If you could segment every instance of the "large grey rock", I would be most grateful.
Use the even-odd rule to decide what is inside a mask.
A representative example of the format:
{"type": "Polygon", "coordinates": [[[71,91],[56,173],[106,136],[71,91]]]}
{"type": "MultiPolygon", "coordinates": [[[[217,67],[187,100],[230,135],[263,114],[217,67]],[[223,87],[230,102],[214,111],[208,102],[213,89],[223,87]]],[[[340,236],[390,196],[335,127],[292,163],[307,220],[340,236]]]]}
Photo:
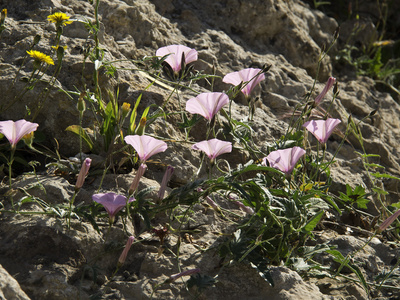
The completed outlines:
{"type": "Polygon", "coordinates": [[[28,300],[30,299],[26,294],[21,288],[17,281],[0,265],[0,299],[5,300],[9,300],[13,299],[18,300],[28,300]]]}

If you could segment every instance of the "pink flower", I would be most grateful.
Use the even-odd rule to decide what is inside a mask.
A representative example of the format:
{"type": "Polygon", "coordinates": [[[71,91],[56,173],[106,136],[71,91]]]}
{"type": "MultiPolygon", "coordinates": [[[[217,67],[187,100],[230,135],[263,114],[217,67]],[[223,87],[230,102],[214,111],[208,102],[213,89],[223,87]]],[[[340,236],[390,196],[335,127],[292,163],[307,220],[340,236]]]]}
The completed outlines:
{"type": "Polygon", "coordinates": [[[182,45],[172,45],[168,46],[159,48],[156,52],[156,56],[158,56],[162,57],[166,55],[170,54],[165,60],[171,67],[174,72],[178,72],[180,71],[182,66],[181,65],[182,57],[183,53],[185,57],[185,64],[195,61],[198,59],[198,54],[196,50],[182,45]]]}
{"type": "Polygon", "coordinates": [[[318,105],[322,100],[330,89],[331,89],[334,84],[336,80],[337,79],[333,77],[329,77],[327,82],[324,88],[320,94],[314,100],[316,105],[318,105]]]}
{"type": "Polygon", "coordinates": [[[167,184],[169,181],[174,171],[174,169],[172,166],[168,166],[166,171],[164,174],[160,188],[159,192],[158,193],[158,199],[161,201],[164,197],[165,192],[167,184]]]}
{"type": "Polygon", "coordinates": [[[338,119],[329,118],[326,120],[312,120],[304,123],[303,126],[304,127],[316,137],[321,144],[327,143],[326,142],[331,134],[335,128],[341,121],[338,119]]]}
{"type": "Polygon", "coordinates": [[[186,106],[187,111],[193,114],[200,114],[209,121],[211,121],[215,114],[225,105],[229,103],[229,97],[224,93],[212,92],[207,93],[202,93],[195,97],[187,101],[186,106]]]}
{"type": "Polygon", "coordinates": [[[215,158],[222,154],[227,153],[232,151],[232,146],[231,142],[222,141],[217,139],[210,139],[212,140],[208,140],[197,143],[192,146],[192,149],[196,150],[200,150],[204,152],[210,158],[211,162],[214,162],[215,158]]]}
{"type": "MultiPolygon", "coordinates": [[[[110,192],[108,193],[104,193],[94,194],[92,197],[93,201],[103,205],[107,212],[108,212],[109,216],[110,223],[113,223],[115,216],[122,208],[126,206],[127,202],[127,200],[125,196],[114,194],[116,193],[110,192]]],[[[128,202],[132,202],[136,199],[130,198],[128,202]]]]}
{"type": "Polygon", "coordinates": [[[145,172],[147,168],[147,165],[145,164],[141,164],[139,167],[135,176],[130,187],[129,188],[129,192],[128,190],[129,195],[132,195],[136,190],[139,184],[141,178],[145,172]]]}
{"type": "Polygon", "coordinates": [[[124,138],[126,143],[131,145],[136,151],[141,161],[144,162],[151,157],[151,156],[160,152],[164,152],[167,148],[167,144],[164,142],[149,136],[143,135],[129,135],[124,138]]]}
{"type": "Polygon", "coordinates": [[[220,208],[216,202],[212,200],[209,196],[204,197],[206,198],[206,201],[215,211],[220,212],[220,208]]]}
{"type": "Polygon", "coordinates": [[[234,201],[234,202],[240,209],[248,214],[252,215],[253,213],[254,215],[254,210],[252,208],[245,205],[242,202],[238,201],[234,201]]]}
{"type": "Polygon", "coordinates": [[[128,253],[130,249],[135,238],[134,236],[130,236],[127,241],[126,244],[126,245],[118,260],[118,265],[119,267],[123,265],[126,259],[128,253]]]}
{"type": "Polygon", "coordinates": [[[1,121],[0,124],[0,133],[4,134],[4,136],[8,139],[10,143],[12,148],[15,148],[18,142],[26,135],[36,130],[39,125],[36,123],[32,123],[27,121],[23,119],[22,119],[15,122],[11,120],[5,121],[1,121]]]}
{"type": "Polygon", "coordinates": [[[274,168],[278,169],[287,174],[290,174],[294,168],[297,162],[306,152],[305,150],[299,147],[295,146],[296,147],[281,150],[277,150],[272,152],[266,157],[264,157],[263,161],[263,165],[266,165],[266,160],[268,160],[270,166],[274,168]]]}
{"type": "Polygon", "coordinates": [[[81,188],[82,187],[85,180],[85,178],[88,173],[91,163],[92,160],[90,158],[86,158],[83,164],[82,165],[81,169],[78,176],[75,187],[76,190],[81,188]]]}
{"type": "Polygon", "coordinates": [[[249,69],[244,69],[240,71],[234,72],[228,74],[223,78],[223,82],[232,84],[235,86],[237,86],[242,83],[246,83],[247,82],[246,86],[241,90],[243,94],[247,97],[249,96],[251,92],[258,83],[259,83],[266,78],[265,77],[264,73],[257,75],[262,70],[257,68],[247,68],[249,69]]]}

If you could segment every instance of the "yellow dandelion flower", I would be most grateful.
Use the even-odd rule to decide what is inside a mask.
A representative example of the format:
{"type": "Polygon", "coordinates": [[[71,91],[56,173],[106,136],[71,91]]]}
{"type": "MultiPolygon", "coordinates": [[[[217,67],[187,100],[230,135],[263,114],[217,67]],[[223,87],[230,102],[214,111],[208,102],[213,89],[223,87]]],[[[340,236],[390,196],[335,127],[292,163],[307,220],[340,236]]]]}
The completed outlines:
{"type": "Polygon", "coordinates": [[[43,62],[50,65],[54,65],[54,63],[53,59],[49,56],[39,51],[31,50],[26,52],[29,54],[27,55],[29,55],[34,59],[36,63],[41,63],[43,62]]]}
{"type": "Polygon", "coordinates": [[[70,24],[74,21],[69,21],[70,16],[67,16],[65,13],[57,12],[47,17],[49,22],[56,23],[56,26],[67,26],[65,25],[70,24]]]}

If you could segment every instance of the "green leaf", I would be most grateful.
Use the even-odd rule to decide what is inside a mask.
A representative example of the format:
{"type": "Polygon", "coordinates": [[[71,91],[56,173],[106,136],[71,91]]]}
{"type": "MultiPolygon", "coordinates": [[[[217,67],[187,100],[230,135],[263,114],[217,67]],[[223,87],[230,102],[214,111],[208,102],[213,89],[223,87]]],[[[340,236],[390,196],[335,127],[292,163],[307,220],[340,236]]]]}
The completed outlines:
{"type": "Polygon", "coordinates": [[[372,173],[371,175],[377,178],[388,178],[393,179],[400,180],[400,178],[399,178],[395,176],[390,175],[385,173],[375,172],[377,173],[372,173]]]}
{"type": "Polygon", "coordinates": [[[72,125],[68,127],[64,130],[72,132],[82,137],[82,139],[86,142],[89,147],[89,148],[91,151],[93,147],[93,143],[85,130],[81,126],[77,125],[72,125]]]}
{"type": "Polygon", "coordinates": [[[210,287],[214,285],[217,281],[215,278],[207,275],[203,275],[199,273],[195,273],[197,274],[192,275],[188,281],[187,282],[188,289],[189,288],[196,286],[199,292],[201,292],[210,287]]]}
{"type": "Polygon", "coordinates": [[[311,233],[317,225],[321,219],[324,214],[324,211],[320,211],[320,212],[313,216],[302,229],[306,232],[309,233],[311,233]]]}

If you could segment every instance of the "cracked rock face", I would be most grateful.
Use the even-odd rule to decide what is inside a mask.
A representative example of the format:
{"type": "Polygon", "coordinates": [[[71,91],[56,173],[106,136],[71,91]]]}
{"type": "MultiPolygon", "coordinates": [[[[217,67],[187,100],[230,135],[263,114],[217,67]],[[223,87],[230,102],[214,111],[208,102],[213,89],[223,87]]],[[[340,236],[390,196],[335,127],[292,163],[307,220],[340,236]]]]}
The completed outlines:
{"type": "MultiPolygon", "coordinates": [[[[244,68],[272,66],[256,93],[260,98],[254,120],[254,140],[262,150],[285,133],[293,109],[311,88],[318,72],[318,79],[313,97],[318,95],[330,75],[338,78],[340,94],[330,110],[332,116],[342,120],[339,130],[344,133],[349,115],[360,124],[366,151],[380,156],[375,162],[381,164],[394,175],[400,175],[398,144],[400,137],[400,107],[391,95],[376,90],[372,79],[339,77],[333,73],[332,60],[328,55],[317,72],[317,61],[323,47],[329,44],[338,24],[335,20],[308,6],[302,1],[259,0],[190,1],[174,0],[101,0],[99,8],[101,26],[99,37],[106,61],[116,61],[117,70],[113,79],[102,71],[99,80],[103,95],[120,87],[120,101],[133,104],[142,93],[139,116],[149,104],[161,105],[172,91],[157,84],[146,90],[150,82],[130,60],[155,55],[157,48],[171,44],[183,44],[198,50],[199,60],[193,64],[196,69],[221,76],[244,68]],[[379,110],[374,116],[363,120],[372,110],[379,110]]],[[[165,253],[159,256],[159,241],[151,235],[145,243],[134,245],[126,263],[113,281],[109,281],[121,250],[126,242],[122,222],[118,219],[110,234],[114,240],[106,240],[107,226],[106,217],[98,233],[91,225],[74,220],[71,232],[66,232],[61,220],[50,217],[1,214],[0,219],[0,298],[16,299],[88,299],[91,295],[110,299],[145,299],[151,296],[153,288],[178,271],[175,257],[165,253]]],[[[74,0],[16,0],[7,2],[7,27],[0,39],[0,105],[8,109],[0,112],[0,120],[30,118],[37,112],[36,118],[43,143],[51,149],[57,148],[62,156],[69,157],[79,152],[79,144],[75,135],[64,130],[70,125],[78,124],[79,116],[76,107],[78,96],[70,97],[62,91],[93,90],[94,63],[83,58],[82,50],[95,45],[81,20],[94,20],[94,8],[88,1],[74,0]],[[33,70],[32,61],[24,57],[37,33],[42,37],[35,49],[48,52],[55,39],[55,25],[47,23],[47,15],[58,11],[67,13],[76,21],[64,28],[61,44],[67,46],[61,73],[44,98],[42,92],[46,84],[40,81],[35,88],[24,93],[25,81],[33,70]],[[18,80],[14,81],[16,73],[23,63],[18,80]],[[37,110],[39,101],[44,101],[41,109],[37,110]]],[[[200,299],[328,299],[346,290],[346,295],[365,296],[356,284],[340,286],[333,281],[306,282],[295,272],[283,267],[274,267],[271,273],[277,285],[271,287],[249,266],[237,265],[222,271],[215,288],[206,291],[200,299]]],[[[338,154],[337,162],[332,169],[332,192],[345,191],[345,185],[370,185],[361,161],[355,153],[362,150],[357,138],[351,135],[338,154]]],[[[30,187],[33,195],[55,203],[67,203],[74,190],[74,184],[58,177],[42,174],[38,177],[22,175],[16,179],[16,187],[30,187]]],[[[175,167],[173,181],[178,185],[191,181],[200,161],[200,155],[191,151],[188,144],[171,142],[167,151],[158,155],[160,160],[175,167]]],[[[218,246],[221,242],[217,233],[232,234],[233,228],[209,210],[199,205],[193,208],[193,220],[205,226],[192,238],[204,247],[218,246]]],[[[200,255],[196,246],[189,242],[182,242],[181,266],[185,269],[197,267],[211,276],[216,275],[220,257],[208,251],[200,255]]],[[[371,277],[391,262],[394,253],[375,242],[362,258],[371,277]]],[[[180,141],[186,137],[176,126],[177,118],[171,117],[164,120],[158,120],[146,129],[148,133],[180,141]]],[[[128,174],[107,175],[103,183],[104,191],[126,192],[135,175],[133,171],[128,174]]],[[[157,292],[158,299],[187,299],[190,295],[182,283],[162,285],[157,292]]],[[[155,187],[157,192],[164,170],[162,166],[155,164],[150,166],[139,188],[155,187]]],[[[248,113],[246,101],[240,94],[231,105],[234,119],[240,120],[248,113]]],[[[101,180],[97,179],[84,187],[76,201],[87,205],[101,180]]],[[[397,181],[388,179],[381,182],[389,192],[388,200],[397,202],[397,181]]],[[[332,243],[350,249],[357,239],[332,236],[332,243]]],[[[328,144],[328,156],[335,152],[341,141],[340,134],[334,134],[328,144]]],[[[189,134],[193,141],[203,139],[205,134],[200,125],[189,134]]],[[[90,127],[95,117],[86,110],[82,127],[90,127]]],[[[229,163],[246,163],[246,154],[236,153],[229,163]]],[[[217,79],[214,85],[214,91],[227,90],[230,86],[217,79]]],[[[179,102],[175,98],[166,106],[170,111],[179,110],[179,102]]],[[[165,241],[175,248],[178,238],[172,235],[165,241]]],[[[198,82],[194,88],[206,92],[206,83],[198,82]]],[[[49,81],[55,69],[49,68],[43,78],[49,81]]],[[[321,105],[325,110],[329,107],[330,92],[321,105]]],[[[195,95],[189,92],[182,97],[184,102],[195,95]]],[[[160,217],[160,224],[167,221],[165,217],[160,217]]],[[[36,203],[30,209],[39,209],[36,203]]],[[[0,200],[7,201],[6,197],[0,196],[0,200]]],[[[6,5],[0,2],[0,9],[6,5]]]]}

